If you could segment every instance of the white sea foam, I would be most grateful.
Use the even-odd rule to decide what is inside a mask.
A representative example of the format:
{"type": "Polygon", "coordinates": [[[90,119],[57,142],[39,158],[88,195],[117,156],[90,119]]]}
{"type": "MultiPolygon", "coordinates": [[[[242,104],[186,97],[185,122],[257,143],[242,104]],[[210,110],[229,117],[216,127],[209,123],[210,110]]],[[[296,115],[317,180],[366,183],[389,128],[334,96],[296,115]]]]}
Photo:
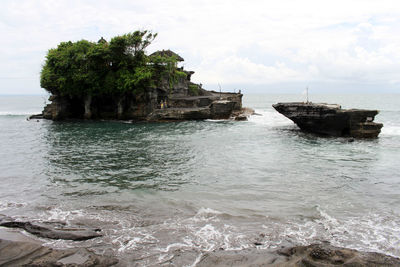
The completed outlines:
{"type": "Polygon", "coordinates": [[[171,243],[173,244],[169,244],[164,248],[158,250],[165,253],[170,252],[171,249],[174,248],[178,248],[191,247],[191,245],[184,243],[171,243]]]}
{"type": "Polygon", "coordinates": [[[275,126],[284,126],[291,125],[294,123],[293,122],[277,112],[273,110],[256,110],[255,112],[260,115],[256,115],[250,116],[248,120],[253,123],[274,127],[275,126]]]}
{"type": "MultiPolygon", "coordinates": [[[[104,223],[103,231],[104,236],[95,242],[111,245],[117,255],[123,255],[128,254],[135,255],[139,253],[144,257],[151,256],[155,261],[164,262],[178,251],[193,251],[193,263],[188,266],[194,266],[198,259],[194,257],[201,257],[201,253],[221,248],[225,250],[240,250],[254,246],[254,235],[244,232],[241,228],[224,221],[222,212],[209,208],[202,207],[191,218],[171,218],[161,223],[137,226],[137,224],[132,224],[129,217],[120,217],[117,224],[110,223],[116,218],[108,218],[106,214],[99,214],[96,218],[104,223]]],[[[392,218],[369,214],[361,218],[350,218],[340,219],[321,207],[317,207],[318,216],[315,218],[274,222],[269,220],[265,221],[257,228],[265,234],[262,241],[263,245],[257,248],[276,248],[279,244],[286,243],[306,245],[320,241],[328,241],[333,245],[368,251],[381,252],[395,256],[400,256],[400,221],[392,218]]],[[[95,214],[83,214],[81,210],[65,211],[58,208],[54,208],[47,212],[51,214],[50,218],[54,220],[69,220],[83,217],[94,219],[95,214]]],[[[68,247],[73,244],[68,241],[47,241],[51,247],[68,247]]],[[[84,241],[89,243],[95,241],[84,241]]],[[[85,242],[79,245],[84,246],[85,242]]]]}
{"type": "Polygon", "coordinates": [[[275,242],[284,239],[291,240],[289,241],[296,244],[307,245],[315,242],[324,241],[329,241],[333,246],[346,247],[366,251],[373,251],[398,257],[400,254],[400,221],[391,215],[385,216],[374,214],[367,214],[361,218],[357,217],[352,218],[340,219],[336,218],[321,208],[316,208],[320,215],[319,218],[308,221],[288,221],[283,224],[271,228],[271,226],[265,226],[267,242],[275,242]],[[278,235],[273,235],[274,231],[281,233],[278,235]]]}
{"type": "Polygon", "coordinates": [[[211,122],[217,122],[215,123],[221,122],[225,122],[230,120],[227,119],[218,119],[220,120],[212,119],[207,119],[204,121],[211,122]]]}
{"type": "Polygon", "coordinates": [[[219,221],[218,216],[218,215],[222,214],[222,213],[216,210],[209,208],[205,208],[203,207],[199,209],[195,216],[191,218],[192,221],[197,222],[208,221],[212,220],[219,221]]]}
{"type": "Polygon", "coordinates": [[[191,243],[195,247],[203,251],[209,251],[219,247],[225,250],[236,250],[249,247],[248,237],[237,228],[232,225],[224,223],[221,223],[222,218],[219,217],[224,213],[210,208],[200,208],[195,216],[183,222],[189,232],[187,243],[191,243]]]}
{"type": "Polygon", "coordinates": [[[384,125],[384,126],[381,131],[381,135],[395,136],[399,136],[400,134],[400,126],[398,126],[384,125]]]}
{"type": "Polygon", "coordinates": [[[222,214],[221,212],[210,208],[207,208],[201,207],[198,211],[196,215],[196,216],[213,215],[217,215],[222,214]]]}
{"type": "Polygon", "coordinates": [[[155,237],[154,237],[152,232],[147,229],[134,227],[129,227],[131,228],[126,228],[114,230],[109,233],[111,239],[112,239],[111,243],[117,248],[117,254],[122,254],[130,251],[134,251],[138,249],[158,243],[160,241],[155,237]]]}
{"type": "Polygon", "coordinates": [[[35,114],[38,114],[42,112],[40,111],[21,111],[15,110],[17,111],[10,110],[12,111],[0,111],[0,116],[27,116],[35,114]]]}
{"type": "Polygon", "coordinates": [[[65,211],[60,209],[61,208],[53,208],[49,210],[48,209],[47,217],[45,214],[46,218],[44,219],[51,221],[62,221],[67,222],[68,220],[75,219],[78,217],[85,217],[86,215],[84,211],[82,210],[70,210],[65,211]]]}
{"type": "Polygon", "coordinates": [[[211,240],[215,239],[216,240],[220,239],[222,235],[221,234],[214,226],[210,224],[207,224],[204,226],[196,232],[196,236],[203,240],[211,240]]]}
{"type": "MultiPolygon", "coordinates": [[[[118,242],[120,246],[119,247],[118,251],[119,253],[123,252],[127,250],[132,250],[138,248],[139,245],[142,240],[142,239],[138,237],[134,237],[134,238],[130,240],[127,242],[118,242]]],[[[118,239],[113,242],[115,243],[120,240],[118,240],[118,239]]]]}

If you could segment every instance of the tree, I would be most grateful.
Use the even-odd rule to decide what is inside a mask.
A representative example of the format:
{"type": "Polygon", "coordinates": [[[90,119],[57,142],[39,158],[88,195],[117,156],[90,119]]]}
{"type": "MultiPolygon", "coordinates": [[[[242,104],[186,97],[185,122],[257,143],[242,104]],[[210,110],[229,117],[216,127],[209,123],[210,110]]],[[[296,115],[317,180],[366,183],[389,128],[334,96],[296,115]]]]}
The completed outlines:
{"type": "Polygon", "coordinates": [[[151,63],[150,58],[145,54],[145,50],[151,43],[157,35],[147,31],[136,31],[125,35],[113,37],[109,43],[102,38],[97,43],[84,40],[73,42],[63,42],[59,44],[57,48],[49,50],[44,64],[42,68],[40,81],[41,87],[53,94],[58,95],[65,95],[82,97],[94,95],[136,93],[142,92],[151,87],[157,85],[158,72],[166,66],[151,63]]]}

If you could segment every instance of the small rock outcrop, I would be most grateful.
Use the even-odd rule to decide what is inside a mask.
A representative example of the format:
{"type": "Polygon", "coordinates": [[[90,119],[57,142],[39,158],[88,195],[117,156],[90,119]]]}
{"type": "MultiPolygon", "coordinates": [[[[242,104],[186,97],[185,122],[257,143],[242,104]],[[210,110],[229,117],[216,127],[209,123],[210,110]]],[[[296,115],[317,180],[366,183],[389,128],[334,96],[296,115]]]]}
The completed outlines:
{"type": "Polygon", "coordinates": [[[30,222],[18,221],[10,217],[0,215],[0,226],[10,228],[17,228],[22,229],[30,233],[39,237],[47,238],[52,239],[59,239],[79,241],[86,240],[102,236],[99,229],[91,229],[75,228],[65,227],[65,225],[58,223],[40,223],[30,222]]]}
{"type": "Polygon", "coordinates": [[[282,103],[274,104],[273,107],[279,112],[297,124],[301,130],[325,135],[351,137],[358,138],[376,138],[379,134],[384,124],[372,122],[379,111],[375,110],[349,109],[341,109],[341,105],[332,104],[304,102],[290,102],[288,103],[282,103]]]}

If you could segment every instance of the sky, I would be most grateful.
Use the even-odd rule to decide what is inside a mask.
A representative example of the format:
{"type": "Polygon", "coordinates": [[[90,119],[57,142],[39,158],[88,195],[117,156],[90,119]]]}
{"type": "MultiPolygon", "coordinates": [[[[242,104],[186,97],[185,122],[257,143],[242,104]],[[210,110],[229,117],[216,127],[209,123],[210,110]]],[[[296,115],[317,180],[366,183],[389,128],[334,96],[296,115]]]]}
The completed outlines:
{"type": "Polygon", "coordinates": [[[148,48],[148,53],[163,49],[171,49],[184,58],[184,69],[196,71],[191,80],[202,84],[207,89],[219,89],[220,85],[223,91],[241,90],[245,93],[300,93],[308,86],[311,93],[400,93],[400,1],[396,0],[300,0],[249,0],[245,1],[199,0],[172,1],[146,0],[57,0],[1,0],[0,17],[0,94],[45,94],[44,89],[40,88],[40,72],[48,49],[56,47],[62,41],[75,41],[83,39],[96,41],[103,37],[108,40],[112,37],[137,30],[150,30],[159,34],[148,48]]]}

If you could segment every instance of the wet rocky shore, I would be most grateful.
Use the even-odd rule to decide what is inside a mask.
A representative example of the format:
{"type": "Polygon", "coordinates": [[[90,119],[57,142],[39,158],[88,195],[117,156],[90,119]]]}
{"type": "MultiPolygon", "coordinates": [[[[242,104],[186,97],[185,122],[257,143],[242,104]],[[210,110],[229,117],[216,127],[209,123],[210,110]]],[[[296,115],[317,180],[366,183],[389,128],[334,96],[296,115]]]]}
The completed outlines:
{"type": "Polygon", "coordinates": [[[284,266],[301,267],[299,266],[315,267],[348,266],[346,267],[367,266],[400,266],[400,259],[379,253],[369,252],[363,252],[351,249],[343,248],[332,246],[326,243],[314,244],[306,246],[299,246],[287,248],[283,248],[273,251],[253,249],[234,251],[220,251],[207,253],[202,257],[196,266],[247,266],[284,266]]]}
{"type": "Polygon", "coordinates": [[[119,262],[116,258],[97,255],[84,248],[56,249],[43,246],[41,242],[36,239],[31,238],[21,233],[21,229],[34,236],[49,239],[61,239],[66,240],[81,241],[102,236],[100,229],[89,229],[74,227],[69,227],[62,223],[46,222],[42,223],[16,220],[8,216],[0,215],[0,266],[112,266],[119,262]]]}
{"type": "Polygon", "coordinates": [[[72,266],[114,266],[119,262],[115,257],[98,255],[85,248],[54,249],[43,245],[40,241],[22,234],[19,230],[2,227],[0,227],[0,266],[72,266]]]}
{"type": "MultiPolygon", "coordinates": [[[[219,250],[207,252],[196,258],[190,251],[181,251],[166,261],[150,264],[150,266],[180,266],[187,265],[190,257],[192,266],[313,266],[394,266],[400,266],[400,259],[379,253],[358,251],[357,250],[332,246],[328,243],[320,243],[306,246],[284,247],[274,250],[257,249],[257,245],[252,248],[240,250],[219,250]]],[[[122,257],[118,258],[114,255],[98,255],[90,251],[90,248],[80,248],[54,249],[43,245],[38,239],[29,237],[21,232],[22,229],[34,235],[47,238],[79,240],[98,237],[100,230],[94,231],[90,229],[70,229],[59,230],[53,225],[41,228],[39,232],[30,229],[43,227],[33,222],[17,222],[8,217],[3,216],[1,220],[0,235],[0,266],[143,266],[138,262],[130,262],[122,257]],[[66,232],[71,231],[73,236],[65,236],[62,231],[66,232]],[[95,233],[91,237],[89,233],[95,233]],[[42,234],[47,232],[47,236],[42,234]],[[80,234],[82,238],[77,238],[80,234]]]]}

